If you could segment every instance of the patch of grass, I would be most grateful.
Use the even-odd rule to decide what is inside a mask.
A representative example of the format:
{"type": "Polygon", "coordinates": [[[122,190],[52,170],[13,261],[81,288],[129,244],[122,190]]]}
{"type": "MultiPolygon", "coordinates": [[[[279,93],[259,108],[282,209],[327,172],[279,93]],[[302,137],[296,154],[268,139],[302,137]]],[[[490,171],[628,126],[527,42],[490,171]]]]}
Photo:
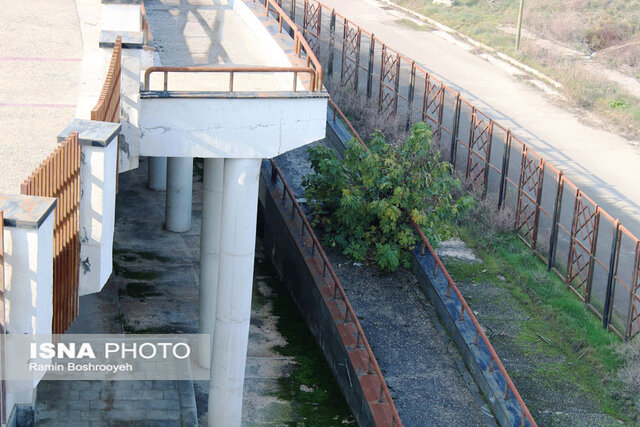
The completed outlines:
{"type": "Polygon", "coordinates": [[[488,282],[507,290],[531,318],[522,324],[522,329],[517,338],[525,352],[529,349],[539,356],[565,356],[567,364],[541,365],[540,380],[552,384],[566,384],[576,390],[582,390],[599,402],[602,411],[627,423],[635,418],[628,399],[620,399],[621,392],[625,387],[617,374],[622,365],[616,349],[621,344],[614,334],[603,329],[601,323],[567,287],[554,273],[549,273],[537,257],[533,256],[530,249],[513,233],[503,232],[494,237],[492,244],[478,241],[474,225],[462,226],[461,237],[466,243],[477,251],[483,262],[472,264],[456,261],[445,262],[455,281],[488,282]],[[531,345],[540,339],[538,334],[548,338],[554,345],[531,345]]]}
{"type": "MultiPolygon", "coordinates": [[[[588,68],[581,63],[565,56],[564,52],[526,38],[522,39],[520,50],[515,51],[515,29],[519,0],[458,0],[454,6],[450,7],[422,0],[393,0],[398,4],[423,14],[455,29],[546,74],[563,85],[562,92],[573,105],[595,112],[617,132],[629,139],[640,139],[640,100],[627,93],[623,87],[606,79],[603,74],[593,72],[594,66],[588,68]]],[[[564,3],[554,0],[532,0],[525,3],[524,28],[542,39],[549,39],[574,50],[578,56],[598,53],[591,62],[620,69],[630,76],[640,75],[640,21],[637,14],[628,13],[632,10],[640,10],[640,0],[612,0],[605,2],[596,2],[585,0],[572,0],[564,3]]]]}
{"type": "MultiPolygon", "coordinates": [[[[274,296],[267,299],[272,303],[272,313],[278,317],[277,327],[278,331],[287,341],[287,345],[275,347],[275,351],[281,355],[294,357],[296,363],[289,377],[282,377],[278,379],[280,389],[277,394],[280,399],[291,402],[294,409],[304,422],[299,425],[318,426],[339,426],[347,424],[355,424],[352,414],[338,386],[320,349],[316,344],[304,320],[300,315],[294,303],[284,285],[276,280],[265,280],[274,292],[274,296]]],[[[275,277],[275,272],[266,263],[256,260],[256,275],[275,277]]]]}

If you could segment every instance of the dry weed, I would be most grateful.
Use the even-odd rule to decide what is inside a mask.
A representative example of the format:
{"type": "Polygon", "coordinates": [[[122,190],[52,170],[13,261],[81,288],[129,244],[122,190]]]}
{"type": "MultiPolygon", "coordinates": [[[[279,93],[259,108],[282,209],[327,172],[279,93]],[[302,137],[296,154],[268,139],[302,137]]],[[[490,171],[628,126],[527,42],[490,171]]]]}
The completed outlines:
{"type": "Polygon", "coordinates": [[[630,401],[634,406],[636,413],[633,418],[637,421],[640,414],[640,340],[636,339],[630,342],[622,344],[616,347],[616,351],[623,364],[622,368],[619,369],[618,374],[619,378],[625,386],[625,389],[620,391],[621,397],[630,401]]]}
{"type": "Polygon", "coordinates": [[[394,143],[404,141],[407,135],[405,120],[395,115],[384,114],[379,112],[376,104],[370,100],[363,94],[354,90],[352,86],[342,85],[337,78],[325,83],[333,99],[363,138],[367,138],[374,133],[375,130],[380,130],[385,136],[387,140],[394,143]]]}

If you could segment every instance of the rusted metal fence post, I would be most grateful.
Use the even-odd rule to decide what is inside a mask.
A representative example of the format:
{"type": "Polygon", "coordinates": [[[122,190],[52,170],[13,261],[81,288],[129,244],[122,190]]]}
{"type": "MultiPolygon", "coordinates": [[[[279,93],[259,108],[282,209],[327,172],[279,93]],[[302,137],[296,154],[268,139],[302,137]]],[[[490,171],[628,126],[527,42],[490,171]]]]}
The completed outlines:
{"type": "Polygon", "coordinates": [[[549,251],[547,263],[547,270],[551,271],[555,263],[555,259],[557,250],[557,239],[562,205],[563,185],[563,171],[559,171],[557,175],[557,184],[552,221],[552,226],[549,244],[549,251]]]}
{"type": "Polygon", "coordinates": [[[498,209],[502,209],[503,205],[506,187],[506,179],[508,172],[508,165],[510,153],[511,145],[511,130],[507,129],[505,136],[503,157],[502,159],[501,174],[499,188],[498,205],[498,209]]]}
{"type": "Polygon", "coordinates": [[[545,163],[543,159],[540,159],[539,172],[539,177],[536,195],[535,212],[532,237],[531,238],[531,248],[535,250],[537,243],[537,239],[539,227],[540,215],[542,200],[542,192],[543,188],[544,178],[545,163]]]}
{"type": "Polygon", "coordinates": [[[411,65],[410,80],[407,98],[407,112],[406,127],[406,131],[409,131],[410,126],[411,122],[412,112],[412,105],[414,97],[414,91],[416,71],[415,61],[411,61],[411,65]]]}
{"type": "Polygon", "coordinates": [[[607,329],[611,320],[611,314],[613,307],[613,302],[615,290],[613,285],[615,277],[617,274],[617,270],[619,255],[619,246],[621,237],[620,228],[620,223],[619,219],[616,219],[612,239],[612,244],[607,281],[604,307],[603,312],[603,328],[607,329]]]}
{"type": "Polygon", "coordinates": [[[635,297],[637,290],[640,285],[640,241],[637,241],[635,247],[635,253],[632,278],[629,288],[629,296],[628,309],[625,328],[625,334],[624,338],[626,342],[631,339],[633,329],[632,324],[634,315],[635,297]]]}
{"type": "Polygon", "coordinates": [[[367,81],[366,96],[370,99],[372,95],[373,71],[374,64],[375,44],[375,37],[373,32],[370,37],[369,56],[368,66],[367,73],[367,81]]]}
{"type": "Polygon", "coordinates": [[[451,135],[451,141],[450,162],[453,166],[454,171],[455,169],[456,156],[457,144],[457,138],[458,136],[461,105],[460,92],[457,92],[455,101],[454,120],[453,127],[451,135]]]}
{"type": "Polygon", "coordinates": [[[330,81],[334,73],[333,72],[334,48],[335,44],[335,34],[336,18],[336,14],[335,9],[332,9],[331,12],[330,24],[329,35],[329,43],[328,47],[329,51],[329,57],[327,67],[327,74],[330,81]]]}
{"type": "Polygon", "coordinates": [[[400,83],[401,60],[399,54],[396,54],[397,61],[396,64],[396,71],[394,85],[394,99],[393,103],[394,105],[393,110],[393,114],[396,115],[397,114],[398,106],[398,102],[400,83]]]}
{"type": "Polygon", "coordinates": [[[487,191],[488,187],[488,181],[490,166],[491,153],[492,149],[493,127],[493,120],[490,119],[488,132],[487,135],[487,142],[488,146],[485,151],[485,157],[484,176],[484,180],[483,197],[486,196],[487,191]]]}
{"type": "Polygon", "coordinates": [[[593,234],[594,232],[591,248],[589,255],[589,269],[587,287],[585,295],[585,301],[590,304],[590,300],[594,273],[595,255],[597,248],[597,244],[599,232],[600,214],[599,206],[596,205],[595,220],[593,234]]]}

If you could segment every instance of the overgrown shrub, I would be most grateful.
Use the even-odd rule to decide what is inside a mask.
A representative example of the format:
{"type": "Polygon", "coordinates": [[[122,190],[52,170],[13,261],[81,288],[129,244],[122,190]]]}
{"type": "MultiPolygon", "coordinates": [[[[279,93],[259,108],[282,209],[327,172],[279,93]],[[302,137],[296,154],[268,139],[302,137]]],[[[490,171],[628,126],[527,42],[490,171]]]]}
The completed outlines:
{"type": "Polygon", "coordinates": [[[410,223],[408,213],[423,230],[428,239],[435,241],[451,237],[455,233],[451,223],[473,203],[471,197],[462,197],[455,200],[452,193],[461,187],[460,181],[451,175],[451,164],[441,161],[439,153],[431,149],[431,131],[425,123],[417,123],[403,143],[388,144],[380,130],[373,133],[368,152],[354,140],[349,143],[341,161],[333,150],[320,146],[309,149],[308,156],[315,173],[302,178],[306,196],[315,213],[314,224],[324,227],[327,244],[340,250],[355,261],[373,260],[381,270],[394,271],[401,265],[406,267],[410,265],[410,251],[418,241],[410,223]]]}

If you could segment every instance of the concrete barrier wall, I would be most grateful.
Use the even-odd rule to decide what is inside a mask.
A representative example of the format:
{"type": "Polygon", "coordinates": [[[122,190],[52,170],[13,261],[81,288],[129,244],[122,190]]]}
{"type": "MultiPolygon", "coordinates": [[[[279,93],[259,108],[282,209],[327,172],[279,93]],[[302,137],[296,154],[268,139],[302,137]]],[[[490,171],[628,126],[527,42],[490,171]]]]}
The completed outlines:
{"type": "Polygon", "coordinates": [[[319,346],[323,352],[331,370],[339,385],[359,425],[364,426],[376,425],[366,397],[351,363],[347,349],[336,326],[337,321],[329,309],[320,290],[324,283],[322,268],[314,257],[310,256],[310,248],[300,246],[298,223],[294,229],[294,220],[280,210],[280,199],[269,179],[270,168],[263,163],[260,186],[260,204],[259,215],[261,219],[265,252],[281,277],[319,346]]]}

